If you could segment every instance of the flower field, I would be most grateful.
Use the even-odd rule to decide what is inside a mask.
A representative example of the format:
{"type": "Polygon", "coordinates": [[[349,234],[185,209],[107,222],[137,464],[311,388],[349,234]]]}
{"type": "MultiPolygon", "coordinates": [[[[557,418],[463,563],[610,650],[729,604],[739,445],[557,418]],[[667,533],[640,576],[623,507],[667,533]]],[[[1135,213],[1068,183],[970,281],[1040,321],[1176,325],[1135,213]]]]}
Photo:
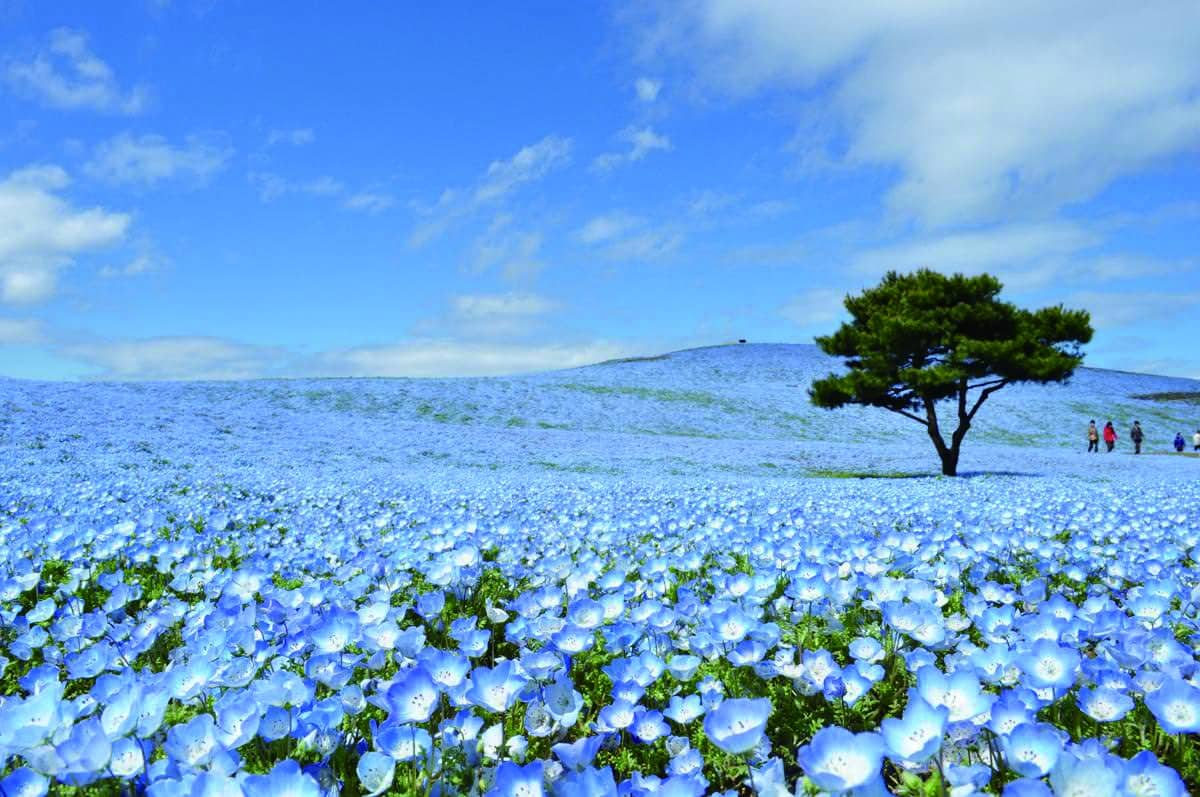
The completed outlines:
{"type": "Polygon", "coordinates": [[[95,386],[0,382],[0,775],[3,797],[46,794],[777,795],[1181,795],[1200,784],[1200,461],[1182,456],[1085,455],[1057,441],[1083,407],[1135,406],[1143,418],[1184,423],[1189,407],[1132,397],[1196,384],[1091,371],[1040,407],[1018,393],[978,440],[967,439],[970,479],[923,478],[936,464],[896,421],[863,413],[811,415],[796,387],[812,375],[777,351],[709,352],[671,372],[669,360],[518,379],[380,383],[337,382],[95,386]],[[773,377],[720,388],[700,376],[744,356],[773,377]]]}

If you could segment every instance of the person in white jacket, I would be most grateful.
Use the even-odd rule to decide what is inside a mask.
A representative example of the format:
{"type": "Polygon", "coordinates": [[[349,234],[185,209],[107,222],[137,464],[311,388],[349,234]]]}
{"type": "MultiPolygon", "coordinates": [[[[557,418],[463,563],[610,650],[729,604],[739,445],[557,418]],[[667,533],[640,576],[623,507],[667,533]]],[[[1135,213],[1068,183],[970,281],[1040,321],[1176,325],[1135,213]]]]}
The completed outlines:
{"type": "Polygon", "coordinates": [[[1198,429],[1193,436],[1192,440],[1194,448],[1194,451],[1200,452],[1200,429],[1198,429]]]}

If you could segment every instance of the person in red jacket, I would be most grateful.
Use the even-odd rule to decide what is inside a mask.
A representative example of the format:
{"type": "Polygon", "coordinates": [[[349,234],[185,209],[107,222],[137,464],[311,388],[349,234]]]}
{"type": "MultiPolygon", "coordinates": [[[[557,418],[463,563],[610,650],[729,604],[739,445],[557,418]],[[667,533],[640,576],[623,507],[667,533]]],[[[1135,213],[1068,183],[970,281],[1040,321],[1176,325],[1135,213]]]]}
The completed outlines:
{"type": "Polygon", "coordinates": [[[1103,438],[1106,444],[1107,452],[1112,452],[1116,441],[1118,437],[1112,422],[1111,420],[1106,423],[1103,432],[1103,438]]]}

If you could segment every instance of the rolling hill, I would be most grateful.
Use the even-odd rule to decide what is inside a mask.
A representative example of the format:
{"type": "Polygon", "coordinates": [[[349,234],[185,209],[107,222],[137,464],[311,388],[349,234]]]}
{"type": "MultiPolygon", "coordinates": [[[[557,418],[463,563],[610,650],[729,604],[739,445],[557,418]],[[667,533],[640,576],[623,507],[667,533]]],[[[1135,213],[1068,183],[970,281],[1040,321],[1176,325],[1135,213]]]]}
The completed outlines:
{"type": "MultiPolygon", "coordinates": [[[[809,405],[805,390],[813,379],[839,366],[812,345],[750,344],[699,348],[542,374],[500,378],[259,380],[239,382],[75,383],[0,380],[0,479],[25,481],[50,467],[91,480],[106,472],[118,481],[169,482],[180,477],[264,481],[300,474],[321,480],[451,478],[455,472],[502,473],[510,477],[729,478],[823,477],[859,474],[891,475],[936,473],[936,458],[921,426],[884,411],[870,409],[822,410],[809,405]]],[[[1166,454],[1174,434],[1200,429],[1200,381],[1084,368],[1066,385],[1010,387],[996,394],[982,411],[964,446],[962,469],[969,472],[1068,473],[1116,479],[1128,471],[1196,474],[1200,461],[1173,455],[1132,458],[1125,440],[1114,455],[1084,455],[1084,429],[1089,419],[1114,420],[1123,437],[1135,417],[1147,428],[1147,452],[1166,454]]]]}

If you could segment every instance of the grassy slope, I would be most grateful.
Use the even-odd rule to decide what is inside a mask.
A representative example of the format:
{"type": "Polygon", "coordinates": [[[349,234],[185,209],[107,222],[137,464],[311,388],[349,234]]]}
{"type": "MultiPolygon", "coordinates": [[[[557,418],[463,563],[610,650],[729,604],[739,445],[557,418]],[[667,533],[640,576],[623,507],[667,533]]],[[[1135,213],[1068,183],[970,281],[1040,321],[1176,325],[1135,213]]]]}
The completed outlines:
{"type": "MultiPolygon", "coordinates": [[[[66,468],[96,465],[132,472],[197,468],[214,472],[352,465],[365,472],[448,468],[494,470],[528,467],[534,472],[634,475],[646,467],[656,473],[771,476],[853,472],[912,473],[933,467],[922,427],[880,410],[854,408],[832,412],[810,406],[805,391],[811,380],[837,367],[813,346],[764,344],[702,348],[533,376],[477,379],[351,379],[159,384],[65,384],[0,381],[0,455],[32,463],[57,462],[66,468]]],[[[1135,417],[1148,429],[1147,451],[1166,451],[1176,430],[1189,434],[1200,425],[1200,407],[1191,401],[1200,381],[1083,368],[1068,385],[1012,387],[998,393],[980,415],[966,448],[976,467],[1023,469],[1024,460],[1080,450],[1087,419],[1114,419],[1123,436],[1135,417]],[[1172,394],[1154,399],[1134,398],[1150,394],[1172,394]]]]}

